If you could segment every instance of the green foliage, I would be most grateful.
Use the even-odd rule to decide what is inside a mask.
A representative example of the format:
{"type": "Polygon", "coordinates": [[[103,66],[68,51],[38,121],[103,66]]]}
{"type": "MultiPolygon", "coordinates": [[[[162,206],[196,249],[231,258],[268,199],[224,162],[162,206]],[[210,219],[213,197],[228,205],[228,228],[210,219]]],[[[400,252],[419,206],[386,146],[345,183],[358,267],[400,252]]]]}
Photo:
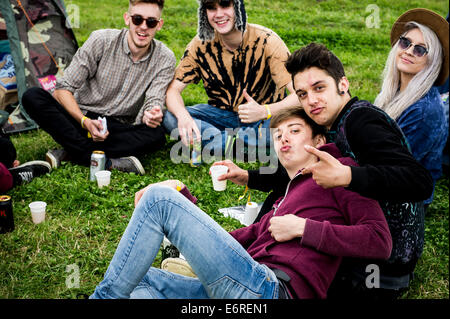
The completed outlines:
{"type": "MultiPolygon", "coordinates": [[[[175,143],[169,140],[165,148],[141,159],[146,171],[145,177],[113,171],[111,186],[99,190],[89,179],[89,168],[67,163],[43,177],[16,188],[9,193],[13,199],[16,230],[0,236],[0,298],[75,298],[77,293],[91,294],[97,284],[101,281],[120,239],[133,212],[135,192],[151,183],[174,178],[182,180],[199,200],[198,205],[228,231],[241,227],[239,222],[218,213],[218,208],[237,205],[245,188],[228,183],[226,192],[213,192],[208,170],[209,164],[194,169],[187,164],[175,164],[170,159],[170,149],[175,143]],[[32,223],[27,204],[36,199],[48,202],[46,222],[37,226],[32,223]],[[76,264],[80,270],[80,288],[68,288],[66,266],[76,264]]],[[[353,1],[347,0],[324,1],[302,0],[246,0],[249,22],[263,25],[277,32],[292,51],[312,41],[323,43],[331,48],[343,61],[351,86],[352,94],[368,100],[373,101],[380,88],[380,77],[389,48],[389,30],[396,18],[409,8],[418,7],[429,8],[445,16],[448,10],[448,0],[353,1]],[[380,9],[380,28],[366,28],[367,5],[375,3],[380,9]]],[[[449,298],[448,242],[449,180],[447,175],[437,184],[435,198],[426,215],[425,246],[423,255],[416,269],[416,277],[404,298],[449,298]]],[[[156,37],[166,43],[179,59],[188,43],[197,32],[197,2],[192,0],[167,0],[163,16],[165,25],[156,37]]],[[[93,30],[104,28],[124,28],[123,14],[127,9],[128,1],[106,0],[65,0],[66,5],[78,5],[80,14],[80,27],[74,30],[81,47],[93,30]]],[[[18,159],[22,162],[35,159],[43,159],[47,150],[58,146],[46,132],[38,131],[17,135],[12,138],[18,152],[18,159]]],[[[201,84],[188,86],[183,95],[186,105],[205,102],[207,98],[201,84]]],[[[267,194],[252,191],[252,200],[262,202],[267,194]]],[[[258,164],[239,164],[244,168],[257,168],[258,164]]],[[[153,265],[158,266],[161,262],[159,253],[153,265]]]]}

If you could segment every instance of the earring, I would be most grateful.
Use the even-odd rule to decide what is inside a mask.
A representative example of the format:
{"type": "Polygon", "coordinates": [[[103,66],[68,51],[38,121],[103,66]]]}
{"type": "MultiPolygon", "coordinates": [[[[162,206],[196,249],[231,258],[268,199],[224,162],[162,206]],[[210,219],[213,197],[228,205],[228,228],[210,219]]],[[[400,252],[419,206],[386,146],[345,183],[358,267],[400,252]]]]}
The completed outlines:
{"type": "Polygon", "coordinates": [[[340,94],[343,95],[345,94],[345,91],[341,91],[340,94]]]}

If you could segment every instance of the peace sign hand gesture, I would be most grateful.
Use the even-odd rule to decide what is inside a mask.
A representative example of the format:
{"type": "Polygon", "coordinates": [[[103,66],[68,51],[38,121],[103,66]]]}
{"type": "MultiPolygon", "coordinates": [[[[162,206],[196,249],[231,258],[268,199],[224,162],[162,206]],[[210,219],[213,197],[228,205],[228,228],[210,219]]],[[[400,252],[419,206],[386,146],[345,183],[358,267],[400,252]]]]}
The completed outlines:
{"type": "Polygon", "coordinates": [[[352,178],[350,166],[342,165],[338,160],[328,153],[317,149],[309,145],[305,145],[305,150],[310,153],[318,157],[319,161],[313,164],[308,166],[302,170],[302,175],[311,174],[316,183],[324,188],[343,187],[347,187],[350,183],[352,178]]]}

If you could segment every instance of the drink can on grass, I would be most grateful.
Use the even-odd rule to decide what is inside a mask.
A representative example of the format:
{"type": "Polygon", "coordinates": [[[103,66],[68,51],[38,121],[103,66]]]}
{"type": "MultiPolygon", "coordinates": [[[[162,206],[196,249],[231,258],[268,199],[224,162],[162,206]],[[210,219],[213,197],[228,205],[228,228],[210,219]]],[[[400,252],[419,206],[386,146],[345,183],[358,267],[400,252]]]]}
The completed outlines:
{"type": "Polygon", "coordinates": [[[90,181],[96,181],[96,178],[95,173],[99,172],[100,171],[105,170],[106,158],[105,153],[102,151],[94,151],[91,156],[90,173],[90,181]]]}
{"type": "Polygon", "coordinates": [[[1,195],[0,198],[0,234],[10,232],[14,230],[14,222],[12,205],[12,201],[10,196],[5,195],[1,195]]]}

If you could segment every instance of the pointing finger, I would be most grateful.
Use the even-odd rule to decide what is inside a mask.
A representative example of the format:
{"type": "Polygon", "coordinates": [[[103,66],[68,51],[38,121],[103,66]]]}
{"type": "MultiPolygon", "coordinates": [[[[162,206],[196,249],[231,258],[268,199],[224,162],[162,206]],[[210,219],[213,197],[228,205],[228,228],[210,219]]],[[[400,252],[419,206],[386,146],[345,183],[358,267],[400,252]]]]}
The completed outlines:
{"type": "Polygon", "coordinates": [[[334,157],[328,153],[323,151],[321,151],[314,147],[309,145],[305,145],[304,147],[306,151],[316,156],[322,161],[327,161],[334,160],[334,157]]]}

